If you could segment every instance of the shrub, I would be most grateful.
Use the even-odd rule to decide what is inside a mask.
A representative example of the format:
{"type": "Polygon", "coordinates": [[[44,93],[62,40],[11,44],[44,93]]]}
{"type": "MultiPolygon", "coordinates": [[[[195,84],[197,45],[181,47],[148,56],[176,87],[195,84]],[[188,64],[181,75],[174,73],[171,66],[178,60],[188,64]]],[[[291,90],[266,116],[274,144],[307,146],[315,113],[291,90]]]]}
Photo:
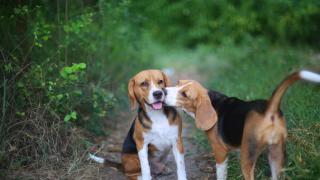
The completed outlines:
{"type": "Polygon", "coordinates": [[[263,37],[273,42],[290,43],[318,44],[320,37],[318,31],[320,24],[318,20],[320,17],[320,5],[318,1],[314,0],[306,1],[279,0],[262,1],[250,0],[240,1],[232,0],[224,1],[220,0],[210,1],[203,0],[195,1],[187,1],[179,0],[174,2],[166,0],[159,0],[146,3],[141,1],[137,6],[137,12],[142,6],[145,10],[142,14],[148,14],[143,22],[157,39],[167,42],[181,44],[191,47],[201,44],[213,44],[220,43],[226,39],[230,39],[236,42],[240,42],[244,40],[249,36],[258,37],[263,37]]]}
{"type": "Polygon", "coordinates": [[[72,160],[73,154],[85,151],[85,141],[79,132],[79,127],[83,127],[98,135],[107,135],[103,125],[108,122],[109,116],[115,106],[123,104],[127,102],[116,98],[118,94],[124,95],[126,82],[132,74],[152,64],[139,51],[140,44],[136,40],[139,36],[139,27],[127,17],[131,3],[127,1],[90,1],[90,3],[79,1],[46,1],[42,2],[22,1],[20,3],[4,2],[0,9],[2,13],[1,18],[1,29],[5,38],[1,38],[1,73],[3,77],[0,84],[2,108],[2,113],[0,125],[0,168],[14,168],[23,165],[31,165],[39,166],[46,161],[46,166],[55,165],[56,161],[49,160],[52,156],[67,162],[72,160]]]}

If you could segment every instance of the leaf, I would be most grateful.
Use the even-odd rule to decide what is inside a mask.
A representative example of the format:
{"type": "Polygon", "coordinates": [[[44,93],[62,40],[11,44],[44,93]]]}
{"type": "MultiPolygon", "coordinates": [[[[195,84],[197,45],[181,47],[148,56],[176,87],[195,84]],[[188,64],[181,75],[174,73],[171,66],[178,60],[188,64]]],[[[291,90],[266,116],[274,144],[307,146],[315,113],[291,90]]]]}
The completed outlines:
{"type": "Polygon", "coordinates": [[[79,68],[84,69],[86,68],[86,64],[84,63],[79,63],[79,68]]]}
{"type": "Polygon", "coordinates": [[[72,111],[70,115],[72,119],[76,120],[77,118],[77,114],[74,110],[73,113],[72,111]]]}
{"type": "Polygon", "coordinates": [[[64,118],[65,123],[66,122],[70,122],[68,121],[72,118],[71,117],[70,115],[66,115],[64,118]]]}
{"type": "Polygon", "coordinates": [[[49,36],[46,35],[41,38],[45,41],[47,41],[49,38],[49,36]]]}
{"type": "Polygon", "coordinates": [[[77,118],[77,113],[74,111],[72,111],[72,112],[64,117],[64,121],[67,122],[69,122],[71,120],[76,120],[77,118]]]}
{"type": "Polygon", "coordinates": [[[63,94],[59,94],[56,96],[58,100],[61,100],[63,98],[63,94]]]}

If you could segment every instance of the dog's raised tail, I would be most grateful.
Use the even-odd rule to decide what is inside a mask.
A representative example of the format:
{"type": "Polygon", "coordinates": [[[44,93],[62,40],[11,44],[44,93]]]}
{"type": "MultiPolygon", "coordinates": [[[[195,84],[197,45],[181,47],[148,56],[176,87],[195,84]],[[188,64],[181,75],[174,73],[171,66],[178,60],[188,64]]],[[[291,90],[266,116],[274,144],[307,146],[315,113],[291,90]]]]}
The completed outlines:
{"type": "Polygon", "coordinates": [[[291,85],[295,82],[301,79],[312,82],[316,83],[320,83],[320,74],[315,73],[308,70],[301,70],[290,75],[281,82],[275,90],[269,100],[267,110],[266,112],[273,113],[277,112],[279,110],[280,102],[281,104],[281,99],[283,95],[286,91],[290,85],[291,85]]]}
{"type": "Polygon", "coordinates": [[[122,170],[122,166],[121,163],[116,162],[100,157],[97,156],[93,154],[89,153],[89,159],[91,159],[96,162],[102,164],[104,164],[110,167],[113,167],[119,170],[122,170]]]}

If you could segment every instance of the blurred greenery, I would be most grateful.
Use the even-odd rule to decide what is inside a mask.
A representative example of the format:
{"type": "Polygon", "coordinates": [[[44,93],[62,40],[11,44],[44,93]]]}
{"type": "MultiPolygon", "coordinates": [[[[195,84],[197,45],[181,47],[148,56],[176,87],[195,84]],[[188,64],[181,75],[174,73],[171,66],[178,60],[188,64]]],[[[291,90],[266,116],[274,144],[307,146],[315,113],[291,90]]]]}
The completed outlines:
{"type": "MultiPolygon", "coordinates": [[[[266,98],[285,75],[292,71],[306,67],[319,67],[320,17],[320,2],[315,0],[302,1],[292,0],[271,0],[267,1],[255,0],[216,0],[212,1],[204,0],[193,1],[189,0],[161,0],[153,1],[135,0],[60,0],[48,1],[15,0],[0,2],[0,50],[1,54],[0,69],[1,79],[0,84],[1,100],[0,145],[0,169],[12,169],[19,165],[29,165],[37,161],[46,161],[50,155],[60,155],[67,158],[74,157],[86,148],[78,144],[87,141],[74,138],[74,128],[84,128],[97,135],[107,135],[106,124],[110,123],[111,116],[120,106],[127,109],[126,85],[130,77],[141,70],[149,68],[175,67],[183,73],[201,76],[203,84],[232,96],[236,96],[245,99],[266,98]],[[56,141],[70,142],[64,151],[56,141]],[[57,137],[55,141],[51,139],[39,139],[45,136],[57,137]]],[[[319,127],[318,119],[319,111],[319,88],[313,85],[300,83],[287,92],[283,105],[290,130],[286,176],[291,177],[314,179],[319,177],[319,127]]],[[[232,164],[230,177],[240,179],[239,166],[232,164]]],[[[207,142],[202,136],[197,136],[200,144],[206,146],[207,142]]],[[[258,177],[265,177],[263,171],[258,171],[258,177]]]]}
{"type": "MultiPolygon", "coordinates": [[[[275,88],[286,76],[294,71],[305,68],[314,69],[320,65],[320,59],[314,56],[316,53],[309,49],[288,47],[284,46],[276,46],[266,47],[263,42],[256,41],[251,44],[234,46],[232,45],[224,45],[223,48],[217,47],[213,52],[219,61],[215,64],[221,64],[220,67],[212,65],[213,63],[208,60],[202,64],[200,68],[201,72],[211,67],[212,71],[207,73],[207,77],[210,78],[207,85],[211,88],[232,96],[247,100],[260,99],[268,99],[275,88]]],[[[320,87],[312,83],[300,82],[291,87],[285,95],[282,102],[282,109],[287,120],[288,124],[287,158],[285,172],[283,176],[284,179],[316,179],[320,177],[319,170],[320,155],[319,151],[320,145],[319,127],[320,127],[319,117],[320,111],[319,107],[320,95],[319,93],[320,87]]],[[[267,179],[270,173],[266,156],[262,156],[257,166],[256,175],[258,179],[267,179]]],[[[236,156],[232,155],[229,169],[230,173],[229,177],[241,178],[240,166],[236,156]]]]}
{"type": "Polygon", "coordinates": [[[205,0],[192,1],[188,0],[179,0],[175,1],[162,0],[146,2],[142,1],[135,3],[138,8],[138,13],[141,14],[140,8],[144,9],[143,14],[149,15],[142,21],[151,33],[159,40],[166,42],[181,44],[189,47],[193,47],[199,44],[211,44],[220,43],[226,39],[229,39],[236,42],[240,42],[251,37],[263,37],[272,42],[297,43],[312,43],[319,44],[319,36],[318,32],[320,24],[318,20],[320,17],[320,3],[316,0],[301,1],[291,0],[270,0],[266,1],[260,0],[247,0],[243,1],[237,0],[215,0],[211,1],[205,0]]]}
{"type": "MultiPolygon", "coordinates": [[[[184,78],[195,79],[203,83],[207,88],[221,92],[229,96],[237,97],[245,100],[262,99],[268,99],[276,87],[286,76],[295,71],[301,69],[319,69],[320,63],[320,59],[315,51],[309,48],[273,45],[269,45],[263,40],[255,39],[250,43],[246,42],[237,45],[227,42],[221,45],[213,46],[199,46],[194,49],[179,48],[181,49],[164,48],[156,54],[157,58],[162,61],[164,67],[173,67],[179,72],[187,74],[184,78]]],[[[282,179],[319,179],[320,175],[319,163],[320,161],[320,142],[319,129],[320,125],[319,116],[320,89],[319,85],[307,82],[298,82],[289,88],[283,99],[281,108],[287,120],[288,132],[286,164],[282,179]]],[[[228,163],[229,167],[229,179],[243,179],[240,168],[239,159],[236,152],[231,152],[228,163]]],[[[268,163],[267,157],[264,153],[259,159],[255,174],[258,179],[268,179],[270,176],[270,169],[268,163]]],[[[195,135],[194,139],[197,144],[208,152],[212,151],[206,136],[202,131],[198,130],[195,135]]]]}

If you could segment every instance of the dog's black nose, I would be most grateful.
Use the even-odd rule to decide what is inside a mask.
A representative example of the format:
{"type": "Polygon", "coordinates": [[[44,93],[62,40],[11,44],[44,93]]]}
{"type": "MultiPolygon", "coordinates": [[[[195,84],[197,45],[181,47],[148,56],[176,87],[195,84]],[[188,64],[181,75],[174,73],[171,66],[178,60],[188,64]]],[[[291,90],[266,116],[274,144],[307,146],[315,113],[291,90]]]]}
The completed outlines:
{"type": "Polygon", "coordinates": [[[163,95],[163,92],[161,91],[157,91],[153,92],[153,95],[155,99],[161,99],[163,95]]]}

